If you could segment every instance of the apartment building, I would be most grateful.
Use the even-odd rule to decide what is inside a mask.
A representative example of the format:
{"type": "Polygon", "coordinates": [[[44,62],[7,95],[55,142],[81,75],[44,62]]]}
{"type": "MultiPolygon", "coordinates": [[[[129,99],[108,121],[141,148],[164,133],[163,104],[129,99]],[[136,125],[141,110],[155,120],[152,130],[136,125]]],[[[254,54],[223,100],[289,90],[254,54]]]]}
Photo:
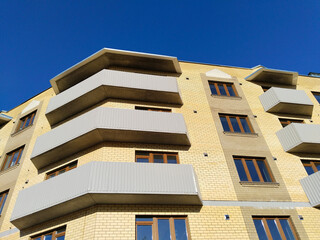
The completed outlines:
{"type": "Polygon", "coordinates": [[[320,239],[320,171],[320,79],[315,76],[302,76],[295,72],[271,69],[260,65],[252,68],[244,68],[179,61],[174,57],[110,49],[103,49],[49,80],[52,87],[42,92],[9,111],[0,113],[0,239],[60,239],[169,240],[260,239],[320,239]]]}

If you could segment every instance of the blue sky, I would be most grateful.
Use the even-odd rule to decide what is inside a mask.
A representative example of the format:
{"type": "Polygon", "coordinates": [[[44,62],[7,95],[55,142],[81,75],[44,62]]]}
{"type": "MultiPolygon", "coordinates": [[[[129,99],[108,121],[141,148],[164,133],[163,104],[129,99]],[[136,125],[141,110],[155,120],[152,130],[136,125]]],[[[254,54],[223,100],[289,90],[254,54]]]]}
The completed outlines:
{"type": "Polygon", "coordinates": [[[252,67],[259,64],[272,68],[296,71],[305,75],[311,71],[320,73],[320,1],[299,0],[283,1],[267,0],[256,1],[248,0],[208,1],[168,0],[154,1],[59,1],[27,0],[23,1],[3,0],[0,5],[0,110],[9,110],[31,97],[50,87],[49,80],[66,69],[104,47],[175,56],[180,60],[246,67],[252,67]]]}

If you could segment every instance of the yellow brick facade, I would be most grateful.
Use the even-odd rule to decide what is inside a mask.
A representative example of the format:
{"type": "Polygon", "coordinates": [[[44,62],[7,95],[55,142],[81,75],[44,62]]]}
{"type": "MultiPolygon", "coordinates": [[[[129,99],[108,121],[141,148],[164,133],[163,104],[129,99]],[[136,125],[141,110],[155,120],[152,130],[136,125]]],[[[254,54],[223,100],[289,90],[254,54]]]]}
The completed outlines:
{"type": "MultiPolygon", "coordinates": [[[[0,128],[0,163],[2,163],[7,152],[7,141],[18,136],[11,135],[22,111],[34,100],[40,101],[37,111],[37,118],[24,149],[24,155],[19,165],[0,173],[0,192],[7,190],[6,187],[10,185],[9,195],[0,218],[0,235],[12,231],[12,234],[8,234],[0,239],[27,239],[40,233],[66,225],[66,239],[107,239],[124,240],[135,239],[135,216],[140,215],[169,216],[176,215],[187,216],[192,240],[235,239],[259,239],[252,220],[252,216],[289,216],[292,220],[296,231],[300,239],[319,239],[320,233],[319,223],[320,219],[318,209],[310,207],[253,207],[236,204],[242,202],[266,202],[310,203],[299,181],[301,179],[308,176],[301,162],[301,157],[284,151],[275,133],[282,128],[279,122],[278,115],[265,112],[258,98],[263,92],[261,86],[244,79],[255,70],[242,68],[180,62],[182,74],[176,77],[183,105],[165,104],[133,101],[118,99],[108,99],[96,105],[92,109],[99,106],[113,108],[133,109],[137,106],[168,108],[174,113],[181,113],[185,120],[191,145],[190,147],[183,146],[133,143],[104,142],[37,170],[30,158],[36,138],[52,129],[45,116],[49,101],[55,94],[52,87],[6,113],[14,119],[0,128]],[[93,161],[122,162],[135,162],[135,151],[151,151],[178,152],[180,164],[189,164],[193,166],[197,176],[202,200],[207,203],[202,206],[162,205],[96,205],[23,230],[14,232],[15,227],[10,220],[19,191],[44,181],[47,172],[78,159],[78,167],[93,161]],[[232,76],[241,93],[242,101],[251,111],[243,114],[258,116],[249,118],[262,139],[268,160],[279,185],[268,187],[262,185],[240,186],[237,172],[230,159],[232,155],[221,140],[220,123],[215,117],[207,92],[208,88],[204,74],[213,69],[218,69],[232,76]],[[10,172],[17,171],[17,178],[4,187],[1,182],[10,172]],[[230,216],[230,220],[225,220],[226,213],[230,216]],[[299,215],[303,216],[303,220],[298,219],[299,215]],[[273,161],[272,156],[278,159],[273,161]]],[[[304,118],[305,123],[320,124],[320,106],[310,91],[320,91],[320,79],[299,75],[297,89],[305,91],[315,106],[312,117],[304,118]]],[[[256,156],[254,150],[258,146],[249,146],[253,150],[247,154],[256,156]]],[[[320,156],[310,155],[308,159],[320,160],[320,156]]],[[[235,145],[234,154],[242,153],[235,145]]],[[[227,109],[235,107],[227,103],[227,109]]],[[[241,142],[251,141],[243,137],[241,142]]],[[[123,67],[114,69],[126,71],[123,67]]],[[[290,118],[300,118],[291,115],[290,118]]],[[[224,108],[224,103],[219,107],[224,108]]]]}

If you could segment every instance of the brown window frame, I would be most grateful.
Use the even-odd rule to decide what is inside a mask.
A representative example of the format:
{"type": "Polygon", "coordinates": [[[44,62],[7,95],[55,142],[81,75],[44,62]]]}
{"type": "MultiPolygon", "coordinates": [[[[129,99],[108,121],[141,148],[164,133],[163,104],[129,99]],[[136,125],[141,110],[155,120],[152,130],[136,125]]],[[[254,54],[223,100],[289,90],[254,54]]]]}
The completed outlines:
{"type": "Polygon", "coordinates": [[[8,196],[9,190],[7,190],[5,191],[0,193],[1,200],[0,203],[0,216],[1,216],[4,206],[5,203],[8,196]]]}
{"type": "Polygon", "coordinates": [[[163,155],[164,163],[164,164],[168,164],[167,159],[168,156],[175,156],[177,161],[176,165],[177,164],[180,164],[179,157],[178,153],[174,152],[158,152],[140,151],[136,151],[135,156],[135,162],[137,162],[137,158],[141,158],[148,159],[149,164],[150,163],[154,163],[154,155],[163,155]],[[140,154],[143,153],[145,154],[140,154]],[[145,155],[148,154],[150,155],[145,155]]]}
{"type": "Polygon", "coordinates": [[[22,147],[20,147],[12,151],[7,153],[5,157],[5,159],[1,167],[1,170],[0,171],[2,171],[6,169],[10,168],[20,163],[21,157],[23,153],[24,147],[23,145],[22,147]],[[10,166],[12,163],[13,158],[10,156],[14,156],[16,152],[19,152],[18,155],[17,159],[14,165],[12,166],[10,166]],[[8,160],[10,160],[10,162],[7,168],[4,168],[8,160]]]}
{"type": "Polygon", "coordinates": [[[57,174],[61,171],[64,170],[66,171],[62,173],[62,174],[71,170],[77,168],[78,162],[79,161],[74,161],[70,163],[54,170],[47,173],[45,179],[46,180],[53,178],[59,175],[61,174],[57,174]],[[52,176],[54,177],[49,177],[52,176]]]}
{"type": "Polygon", "coordinates": [[[300,119],[291,119],[279,118],[280,124],[281,122],[282,127],[285,127],[292,123],[303,123],[303,124],[305,123],[304,120],[300,119]]]}
{"type": "Polygon", "coordinates": [[[16,129],[16,132],[22,131],[24,129],[28,127],[33,125],[34,119],[37,111],[35,111],[21,118],[20,119],[18,125],[16,129]],[[27,120],[30,119],[29,123],[27,120]],[[26,125],[27,123],[28,122],[28,125],[26,125]]]}
{"type": "MultiPolygon", "coordinates": [[[[240,158],[243,167],[245,171],[248,181],[243,181],[246,182],[250,182],[257,183],[256,181],[252,181],[252,178],[249,169],[247,165],[246,160],[250,160],[253,161],[253,164],[258,175],[260,181],[258,182],[268,183],[270,182],[265,182],[262,175],[259,167],[257,161],[263,161],[266,168],[270,177],[272,183],[276,182],[275,181],[275,179],[271,171],[270,167],[265,158],[253,157],[234,156],[233,155],[233,159],[236,160],[236,159],[239,160],[240,158]]],[[[240,179],[240,176],[239,177],[240,179]]]]}
{"type": "Polygon", "coordinates": [[[156,221],[159,219],[168,219],[169,221],[170,230],[171,240],[176,240],[175,232],[174,221],[176,219],[184,219],[185,221],[188,240],[191,240],[190,228],[189,227],[188,217],[186,216],[136,216],[136,226],[135,230],[136,234],[136,240],[138,232],[137,229],[138,225],[150,225],[152,226],[152,230],[153,240],[159,240],[158,222],[156,221]],[[137,217],[151,218],[154,220],[150,221],[137,221],[137,217]]]}
{"type": "Polygon", "coordinates": [[[243,133],[247,134],[249,132],[245,132],[241,122],[240,119],[242,118],[246,119],[246,121],[249,127],[250,131],[249,133],[255,133],[251,124],[248,118],[248,116],[241,115],[225,114],[219,114],[219,118],[222,125],[221,118],[222,117],[226,117],[227,121],[230,131],[226,131],[224,130],[226,132],[238,133],[240,132],[235,132],[232,125],[230,118],[231,117],[235,117],[239,126],[241,133],[243,133]]]}
{"type": "Polygon", "coordinates": [[[280,219],[286,219],[288,222],[292,232],[294,236],[297,240],[299,239],[295,228],[294,227],[293,223],[290,217],[286,216],[253,216],[252,219],[255,220],[262,220],[266,234],[268,238],[268,240],[272,240],[273,239],[266,220],[275,220],[276,222],[277,227],[281,236],[281,238],[285,240],[286,238],[280,222],[280,219]]]}
{"type": "Polygon", "coordinates": [[[301,160],[304,167],[306,166],[311,167],[312,167],[312,168],[314,172],[315,173],[319,171],[316,166],[316,165],[320,165],[320,161],[318,160],[319,161],[315,160],[310,160],[305,159],[301,160]]]}
{"type": "Polygon", "coordinates": [[[222,82],[209,80],[208,83],[209,83],[210,90],[212,95],[219,96],[238,97],[239,97],[239,95],[235,87],[234,83],[230,82],[222,82]],[[225,91],[227,95],[222,95],[218,86],[218,84],[222,84],[225,91]],[[231,96],[229,92],[227,85],[231,86],[234,92],[235,96],[231,96]],[[218,94],[214,94],[211,90],[211,88],[210,86],[211,86],[213,85],[217,93],[218,94]]]}
{"type": "Polygon", "coordinates": [[[66,226],[62,226],[62,227],[57,228],[53,230],[45,232],[46,233],[41,233],[33,237],[31,237],[31,240],[34,240],[40,237],[41,239],[42,240],[44,239],[44,237],[51,234],[52,238],[52,240],[54,240],[59,237],[64,236],[65,236],[66,232],[66,226]],[[60,230],[61,229],[65,228],[64,229],[64,231],[59,233],[56,232],[60,230]]]}
{"type": "Polygon", "coordinates": [[[140,106],[135,106],[135,110],[140,110],[149,111],[164,112],[172,112],[172,111],[171,109],[161,108],[146,107],[140,106]]]}

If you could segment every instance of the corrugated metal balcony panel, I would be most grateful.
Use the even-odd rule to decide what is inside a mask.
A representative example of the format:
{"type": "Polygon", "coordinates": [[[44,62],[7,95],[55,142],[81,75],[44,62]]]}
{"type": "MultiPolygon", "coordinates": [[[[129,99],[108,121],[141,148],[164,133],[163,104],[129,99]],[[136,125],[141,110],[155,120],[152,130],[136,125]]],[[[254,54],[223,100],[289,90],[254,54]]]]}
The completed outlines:
{"type": "Polygon", "coordinates": [[[312,174],[307,177],[300,180],[302,186],[310,202],[313,207],[320,207],[320,172],[315,172],[317,173],[312,174]]]}
{"type": "Polygon", "coordinates": [[[272,87],[267,91],[259,97],[265,111],[269,112],[282,113],[296,114],[303,115],[312,115],[313,108],[313,104],[305,92],[306,91],[292,89],[280,88],[272,87]]]}
{"type": "Polygon", "coordinates": [[[190,145],[187,133],[187,130],[183,116],[177,113],[157,112],[99,107],[88,112],[55,128],[49,132],[37,138],[31,157],[31,159],[38,169],[92,146],[104,141],[147,143],[183,145],[190,145]]]}
{"type": "Polygon", "coordinates": [[[176,104],[182,104],[176,78],[175,77],[161,76],[133,73],[110,70],[101,70],[101,71],[61,93],[51,99],[48,105],[46,113],[47,118],[51,125],[53,125],[102,101],[109,98],[124,99],[156,102],[176,104]]]}
{"type": "Polygon", "coordinates": [[[305,153],[320,153],[320,124],[308,124],[292,123],[287,126],[276,133],[284,150],[287,152],[298,153],[298,152],[305,153]]]}
{"type": "Polygon", "coordinates": [[[72,212],[97,204],[166,204],[189,205],[202,205],[201,196],[199,190],[196,176],[191,165],[169,164],[129,163],[103,162],[92,162],[73,170],[23,190],[19,194],[11,218],[11,222],[20,229],[23,229],[72,212]]]}

